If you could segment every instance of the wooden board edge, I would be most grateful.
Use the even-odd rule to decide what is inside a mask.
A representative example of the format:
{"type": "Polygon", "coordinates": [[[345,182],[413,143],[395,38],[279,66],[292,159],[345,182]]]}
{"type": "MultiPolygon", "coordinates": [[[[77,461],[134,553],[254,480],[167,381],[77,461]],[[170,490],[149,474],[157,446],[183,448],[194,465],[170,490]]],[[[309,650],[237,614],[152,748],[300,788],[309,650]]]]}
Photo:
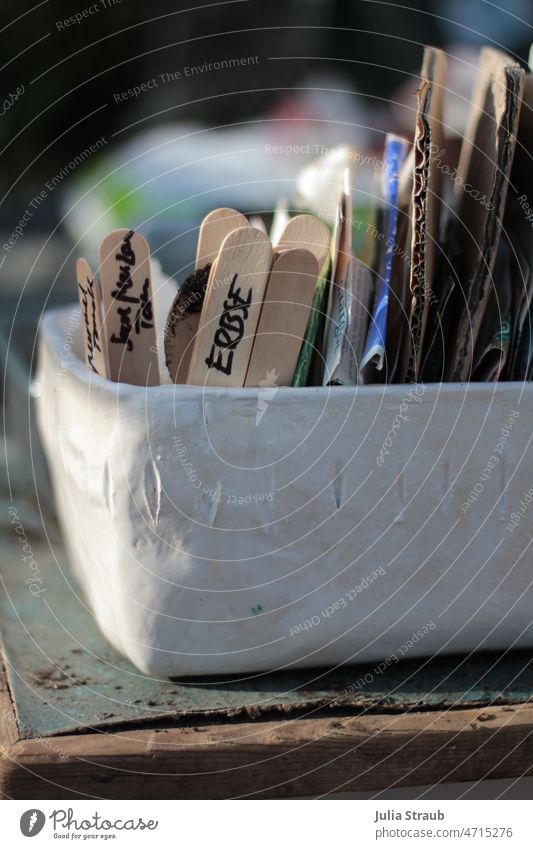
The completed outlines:
{"type": "Polygon", "coordinates": [[[0,798],[10,798],[5,792],[4,787],[7,777],[13,768],[13,751],[14,747],[20,739],[20,735],[16,718],[15,710],[8,682],[3,648],[0,642],[0,798]]]}
{"type": "Polygon", "coordinates": [[[9,798],[189,799],[282,798],[340,792],[363,792],[436,783],[508,778],[533,774],[533,704],[399,714],[323,715],[314,719],[298,718],[264,722],[230,723],[23,740],[10,747],[10,768],[4,771],[3,792],[9,798]]]}
{"type": "Polygon", "coordinates": [[[0,758],[3,754],[5,749],[10,747],[20,739],[20,735],[14,706],[8,682],[5,658],[3,648],[0,643],[0,758]]]}

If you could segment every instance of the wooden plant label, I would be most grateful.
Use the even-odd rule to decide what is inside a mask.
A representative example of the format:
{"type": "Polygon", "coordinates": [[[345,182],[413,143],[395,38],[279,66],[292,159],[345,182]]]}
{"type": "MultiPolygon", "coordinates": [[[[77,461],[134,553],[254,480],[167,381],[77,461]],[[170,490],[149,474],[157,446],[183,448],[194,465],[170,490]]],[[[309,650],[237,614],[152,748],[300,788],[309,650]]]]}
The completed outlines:
{"type": "Polygon", "coordinates": [[[230,208],[220,208],[212,211],[203,220],[199,233],[195,271],[187,277],[180,287],[167,318],[164,337],[165,343],[165,362],[173,382],[179,384],[186,383],[193,350],[195,337],[198,330],[210,269],[218,254],[225,237],[235,229],[249,226],[244,215],[230,208]]]}
{"type": "Polygon", "coordinates": [[[314,255],[307,249],[288,250],[276,257],[268,281],[245,384],[250,387],[267,386],[291,386],[305,332],[318,275],[318,264],[314,255]]]}
{"type": "Polygon", "coordinates": [[[326,225],[313,215],[303,214],[291,218],[286,225],[281,235],[276,247],[287,249],[301,248],[310,251],[317,259],[319,274],[322,271],[330,250],[330,234],[326,225]]]}
{"type": "Polygon", "coordinates": [[[196,270],[212,264],[217,257],[224,240],[233,230],[249,226],[245,216],[236,210],[229,208],[219,208],[210,212],[203,220],[199,231],[196,261],[196,270]]]}
{"type": "Polygon", "coordinates": [[[98,286],[90,267],[85,259],[81,258],[77,261],[76,269],[78,293],[82,316],[84,346],[86,363],[92,371],[103,377],[107,377],[107,372],[105,352],[105,341],[103,337],[102,326],[103,310],[98,286]]]}
{"type": "Polygon", "coordinates": [[[150,273],[150,252],[146,240],[133,230],[120,229],[114,231],[103,240],[100,249],[100,267],[102,294],[104,309],[104,329],[107,346],[110,379],[119,382],[146,386],[159,384],[159,375],[150,273]]]}
{"type": "Polygon", "coordinates": [[[272,249],[268,236],[251,226],[232,231],[225,239],[216,262],[212,267],[188,376],[188,384],[218,386],[243,386],[245,380],[255,333],[272,260],[272,249]]]}

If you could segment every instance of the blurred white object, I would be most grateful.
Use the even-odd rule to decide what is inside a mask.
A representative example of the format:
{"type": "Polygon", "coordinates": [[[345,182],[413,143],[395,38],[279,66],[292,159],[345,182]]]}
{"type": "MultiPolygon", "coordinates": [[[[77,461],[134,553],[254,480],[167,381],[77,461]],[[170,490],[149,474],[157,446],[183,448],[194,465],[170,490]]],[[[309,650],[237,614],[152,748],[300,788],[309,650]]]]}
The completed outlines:
{"type": "Polygon", "coordinates": [[[343,190],[345,169],[353,166],[357,159],[357,151],[353,147],[346,145],[332,148],[301,170],[297,178],[298,200],[305,206],[332,224],[335,219],[338,200],[343,190]]]}
{"type": "Polygon", "coordinates": [[[362,147],[369,133],[363,127],[367,114],[364,100],[346,90],[345,78],[330,73],[306,77],[301,88],[282,97],[269,115],[236,126],[219,129],[194,124],[176,123],[140,131],[130,138],[115,137],[113,148],[107,142],[78,169],[74,171],[65,188],[63,207],[66,226],[84,256],[96,254],[100,241],[114,228],[126,226],[141,230],[155,252],[160,247],[177,259],[172,269],[163,259],[164,268],[175,273],[182,257],[185,263],[194,257],[191,247],[203,216],[216,207],[231,206],[247,214],[271,214],[280,195],[294,200],[296,173],[322,149],[326,149],[346,139],[362,147]]]}
{"type": "Polygon", "coordinates": [[[286,198],[280,198],[277,202],[272,221],[270,233],[270,240],[273,246],[278,245],[279,240],[290,218],[288,210],[288,204],[286,198]]]}
{"type": "MultiPolygon", "coordinates": [[[[80,242],[85,254],[89,254],[109,231],[119,226],[131,226],[148,235],[158,228],[169,229],[175,237],[190,227],[194,233],[206,211],[221,206],[230,206],[246,212],[259,212],[274,209],[278,195],[287,191],[287,182],[293,183],[298,164],[290,157],[273,157],[269,152],[265,128],[256,125],[224,130],[210,129],[193,125],[163,126],[138,135],[108,154],[102,153],[91,169],[71,183],[64,202],[65,223],[76,242],[80,242]]],[[[184,232],[184,237],[190,243],[192,234],[184,232]]]]}

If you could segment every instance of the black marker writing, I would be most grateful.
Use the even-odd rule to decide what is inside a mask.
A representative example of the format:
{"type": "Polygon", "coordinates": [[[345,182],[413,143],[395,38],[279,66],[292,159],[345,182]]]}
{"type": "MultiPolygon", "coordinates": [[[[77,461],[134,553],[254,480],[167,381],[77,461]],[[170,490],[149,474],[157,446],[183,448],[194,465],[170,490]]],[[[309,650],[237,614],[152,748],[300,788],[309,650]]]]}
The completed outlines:
{"type": "Polygon", "coordinates": [[[111,296],[116,300],[132,303],[138,303],[138,299],[127,294],[133,285],[133,281],[131,277],[131,269],[135,264],[135,254],[131,246],[131,240],[135,231],[130,231],[124,238],[120,251],[115,257],[120,262],[124,264],[120,266],[117,288],[111,292],[111,296]]]}
{"type": "Polygon", "coordinates": [[[141,305],[136,314],[135,319],[135,329],[137,334],[140,334],[141,328],[148,329],[153,328],[153,310],[149,295],[150,280],[146,278],[139,301],[141,305]]]}
{"type": "Polygon", "coordinates": [[[113,343],[126,345],[126,349],[131,352],[133,348],[133,342],[131,336],[133,328],[138,336],[142,329],[153,329],[153,311],[150,296],[150,282],[148,278],[144,282],[141,294],[137,297],[131,293],[134,283],[132,276],[132,269],[135,265],[136,259],[131,243],[135,231],[129,231],[124,239],[119,252],[114,257],[121,263],[119,271],[117,286],[111,293],[113,299],[124,304],[139,305],[132,321],[132,306],[117,307],[117,313],[120,319],[120,331],[118,335],[112,334],[110,340],[113,343]]]}
{"type": "Polygon", "coordinates": [[[85,289],[79,284],[80,291],[82,296],[82,304],[86,334],[87,354],[88,364],[95,373],[97,370],[94,365],[94,355],[95,351],[101,352],[99,341],[99,335],[96,320],[96,300],[94,292],[94,280],[87,277],[87,288],[85,289]],[[89,305],[88,298],[91,302],[90,307],[90,317],[89,314],[89,305]]]}
{"type": "Polygon", "coordinates": [[[223,311],[219,319],[219,323],[209,355],[205,361],[209,369],[213,368],[227,375],[231,375],[234,353],[244,335],[245,323],[249,313],[249,308],[252,298],[252,292],[250,288],[245,299],[241,297],[241,290],[235,286],[238,275],[235,273],[228,291],[228,296],[223,305],[223,311]],[[224,356],[227,351],[225,363],[224,356]],[[217,354],[216,348],[220,349],[217,354]]]}
{"type": "Polygon", "coordinates": [[[126,307],[124,308],[118,308],[117,312],[120,318],[120,332],[118,336],[114,333],[112,335],[110,340],[112,343],[125,344],[128,351],[133,351],[133,343],[130,337],[132,326],[130,315],[131,311],[131,307],[126,307]]]}

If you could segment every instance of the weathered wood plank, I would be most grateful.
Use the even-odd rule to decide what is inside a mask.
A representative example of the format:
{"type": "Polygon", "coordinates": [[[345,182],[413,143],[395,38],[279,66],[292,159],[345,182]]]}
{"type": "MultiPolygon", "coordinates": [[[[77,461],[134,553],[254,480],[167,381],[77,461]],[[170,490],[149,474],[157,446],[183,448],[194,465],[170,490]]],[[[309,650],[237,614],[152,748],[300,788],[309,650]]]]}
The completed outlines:
{"type": "Polygon", "coordinates": [[[19,734],[16,719],[14,707],[9,690],[6,676],[0,653],[0,758],[5,749],[13,745],[19,738],[19,734]]]}
{"type": "Polygon", "coordinates": [[[11,762],[3,766],[3,793],[14,798],[203,798],[314,796],[328,792],[371,791],[388,787],[533,774],[533,705],[391,715],[341,716],[217,725],[52,738],[59,751],[50,751],[51,740],[21,740],[10,749],[11,762]]]}

